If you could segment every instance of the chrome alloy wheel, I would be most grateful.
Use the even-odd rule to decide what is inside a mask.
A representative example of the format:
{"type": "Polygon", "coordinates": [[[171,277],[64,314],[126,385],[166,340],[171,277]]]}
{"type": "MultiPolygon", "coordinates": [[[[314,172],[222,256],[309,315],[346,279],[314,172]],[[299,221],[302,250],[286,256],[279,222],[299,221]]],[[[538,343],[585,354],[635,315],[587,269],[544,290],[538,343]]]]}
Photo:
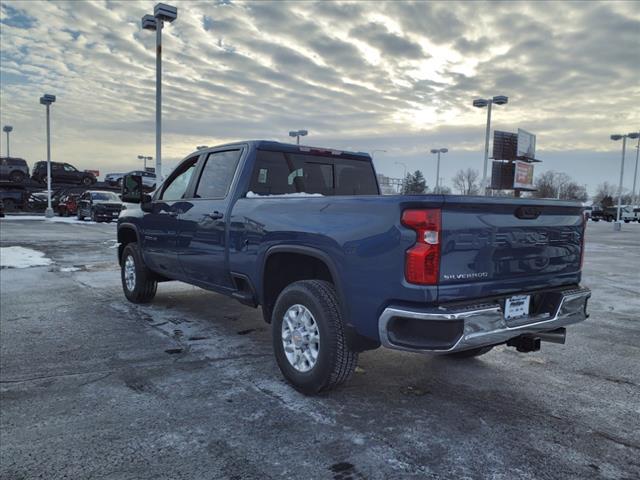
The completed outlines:
{"type": "Polygon", "coordinates": [[[298,304],[290,306],[284,315],[282,325],[282,339],[284,351],[288,361],[298,372],[308,372],[313,368],[317,361],[320,345],[320,336],[318,326],[311,312],[305,306],[298,304]]]}
{"type": "Polygon", "coordinates": [[[128,290],[132,292],[135,288],[136,280],[136,274],[135,263],[133,258],[130,254],[125,261],[124,270],[124,274],[126,286],[128,290]]]}

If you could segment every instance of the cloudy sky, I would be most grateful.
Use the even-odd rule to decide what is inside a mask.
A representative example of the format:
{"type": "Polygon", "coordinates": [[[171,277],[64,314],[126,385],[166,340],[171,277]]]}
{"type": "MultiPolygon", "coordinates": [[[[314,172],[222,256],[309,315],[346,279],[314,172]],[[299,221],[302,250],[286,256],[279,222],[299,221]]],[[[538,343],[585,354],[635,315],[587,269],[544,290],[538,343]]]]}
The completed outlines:
{"type": "MultiPolygon", "coordinates": [[[[430,186],[434,183],[435,161],[428,152],[433,147],[449,147],[441,172],[447,184],[458,168],[482,168],[486,110],[472,107],[472,98],[501,94],[509,96],[509,105],[494,108],[493,128],[512,131],[522,128],[538,134],[538,156],[545,161],[538,169],[565,171],[592,191],[598,182],[617,182],[621,144],[610,141],[609,134],[640,129],[640,10],[635,2],[503,2],[292,2],[177,1],[178,19],[163,31],[164,55],[164,161],[171,166],[200,144],[212,145],[233,140],[259,138],[288,141],[287,131],[304,127],[310,131],[306,144],[375,152],[377,170],[390,176],[401,176],[403,169],[396,161],[424,171],[430,186]]],[[[30,164],[45,157],[44,110],[37,100],[46,92],[59,98],[53,107],[53,159],[105,171],[124,171],[138,167],[137,154],[154,155],[155,34],[140,29],[140,16],[152,12],[155,2],[116,1],[74,2],[2,1],[0,21],[1,124],[12,124],[11,154],[26,158],[30,164]]],[[[628,150],[626,185],[631,186],[636,144],[628,150]]]]}

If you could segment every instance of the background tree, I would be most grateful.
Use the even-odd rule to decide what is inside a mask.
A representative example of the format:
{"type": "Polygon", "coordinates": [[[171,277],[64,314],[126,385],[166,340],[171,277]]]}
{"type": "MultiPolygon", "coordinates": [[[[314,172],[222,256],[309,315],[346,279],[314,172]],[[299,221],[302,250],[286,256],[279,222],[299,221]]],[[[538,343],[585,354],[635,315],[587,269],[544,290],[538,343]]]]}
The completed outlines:
{"type": "Polygon", "coordinates": [[[585,187],[577,183],[567,174],[563,172],[550,171],[546,171],[537,176],[534,182],[535,187],[537,190],[533,193],[533,197],[540,198],[558,198],[568,200],[586,201],[588,197],[585,187]]]}
{"type": "MultiPolygon", "coordinates": [[[[618,195],[618,187],[606,181],[598,185],[596,192],[593,198],[594,203],[606,207],[617,205],[618,195]]],[[[631,195],[628,193],[627,189],[623,189],[621,203],[625,205],[632,203],[631,195]]]]}
{"type": "Polygon", "coordinates": [[[467,168],[466,170],[460,169],[453,178],[452,181],[454,187],[461,195],[475,195],[479,194],[479,186],[477,182],[480,173],[475,169],[467,168]]]}
{"type": "Polygon", "coordinates": [[[426,189],[426,181],[423,174],[420,170],[416,170],[413,174],[408,173],[403,182],[403,194],[407,195],[412,194],[421,194],[425,193],[426,189]]]}

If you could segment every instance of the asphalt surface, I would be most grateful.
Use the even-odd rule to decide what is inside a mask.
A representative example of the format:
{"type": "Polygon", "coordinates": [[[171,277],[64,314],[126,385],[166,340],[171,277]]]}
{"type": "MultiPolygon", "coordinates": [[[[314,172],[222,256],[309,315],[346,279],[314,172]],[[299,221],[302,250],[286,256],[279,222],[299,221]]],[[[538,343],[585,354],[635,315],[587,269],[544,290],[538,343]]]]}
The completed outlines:
{"type": "Polygon", "coordinates": [[[590,223],[588,229],[584,284],[592,288],[591,319],[568,329],[567,345],[543,344],[541,352],[522,354],[501,346],[479,359],[462,361],[379,349],[362,354],[356,375],[344,388],[319,397],[304,397],[284,383],[272,355],[269,330],[258,311],[221,296],[178,283],[161,283],[155,302],[147,307],[129,304],[122,294],[115,256],[115,226],[1,219],[0,246],[21,246],[42,251],[55,262],[51,266],[0,270],[0,477],[4,479],[156,479],[375,478],[536,479],[640,479],[640,225],[624,225],[622,233],[614,233],[612,223],[590,223]]]}

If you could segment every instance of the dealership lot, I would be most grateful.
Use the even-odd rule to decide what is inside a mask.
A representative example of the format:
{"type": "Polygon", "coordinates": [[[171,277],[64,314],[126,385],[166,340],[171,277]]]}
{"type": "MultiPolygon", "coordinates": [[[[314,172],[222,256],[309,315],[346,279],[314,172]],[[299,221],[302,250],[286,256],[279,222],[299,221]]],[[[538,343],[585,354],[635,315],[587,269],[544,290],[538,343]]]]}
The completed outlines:
{"type": "Polygon", "coordinates": [[[568,328],[567,345],[543,344],[542,351],[523,355],[501,346],[479,359],[463,361],[379,349],[362,354],[355,376],[344,388],[320,397],[306,397],[291,389],[280,376],[271,352],[270,332],[259,312],[227,298],[177,283],[160,284],[155,302],[147,307],[130,304],[123,297],[116,260],[115,225],[2,219],[0,225],[1,247],[19,246],[43,252],[51,265],[1,270],[0,349],[0,478],[344,478],[638,478],[640,474],[640,368],[640,224],[623,225],[623,231],[615,234],[611,223],[588,224],[584,283],[593,290],[588,322],[568,328]]]}

